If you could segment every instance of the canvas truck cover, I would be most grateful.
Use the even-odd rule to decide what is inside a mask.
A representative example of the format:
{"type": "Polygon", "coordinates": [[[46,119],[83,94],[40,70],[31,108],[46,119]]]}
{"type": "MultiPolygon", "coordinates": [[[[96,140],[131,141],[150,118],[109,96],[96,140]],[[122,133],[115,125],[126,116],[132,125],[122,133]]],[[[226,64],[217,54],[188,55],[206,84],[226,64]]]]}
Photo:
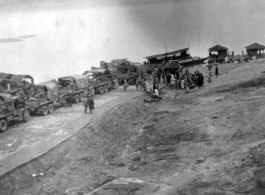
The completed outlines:
{"type": "Polygon", "coordinates": [[[0,82],[2,80],[11,78],[13,75],[14,74],[4,73],[0,72],[0,82]]]}
{"type": "Polygon", "coordinates": [[[74,80],[76,84],[76,85],[79,89],[83,89],[88,87],[88,80],[86,76],[82,75],[70,75],[72,76],[68,76],[59,78],[59,79],[74,80]]]}
{"type": "Polygon", "coordinates": [[[7,79],[11,82],[17,83],[21,83],[24,78],[27,78],[31,79],[32,83],[34,83],[34,81],[33,77],[32,77],[29,75],[14,75],[9,79],[7,79]]]}
{"type": "Polygon", "coordinates": [[[38,85],[42,86],[46,86],[48,91],[47,92],[47,98],[50,99],[58,98],[58,85],[57,83],[52,81],[48,81],[48,82],[39,83],[38,85]]]}
{"type": "Polygon", "coordinates": [[[102,73],[102,74],[106,72],[106,69],[95,69],[90,71],[86,71],[82,74],[85,75],[87,75],[89,73],[102,73]]]}

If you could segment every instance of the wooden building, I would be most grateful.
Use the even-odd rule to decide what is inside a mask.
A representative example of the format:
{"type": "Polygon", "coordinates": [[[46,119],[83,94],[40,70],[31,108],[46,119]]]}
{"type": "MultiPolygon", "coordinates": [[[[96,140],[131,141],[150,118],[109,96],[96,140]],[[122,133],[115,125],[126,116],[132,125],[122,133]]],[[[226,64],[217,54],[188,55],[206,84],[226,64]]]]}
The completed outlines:
{"type": "Polygon", "coordinates": [[[150,56],[144,57],[145,58],[148,60],[148,64],[160,64],[165,61],[166,62],[168,62],[170,60],[176,60],[180,59],[178,60],[184,59],[188,57],[189,57],[189,56],[188,52],[189,48],[185,48],[183,49],[182,49],[166,53],[159,54],[150,56]]]}
{"type": "Polygon", "coordinates": [[[208,49],[210,56],[212,53],[213,52],[217,52],[217,58],[225,59],[223,58],[227,57],[227,54],[228,48],[225,47],[220,45],[217,45],[213,47],[209,49],[208,49]]]}
{"type": "Polygon", "coordinates": [[[262,53],[260,52],[265,49],[265,46],[257,43],[254,43],[250,45],[245,47],[246,49],[247,55],[251,57],[258,56],[258,55],[262,53]]]}

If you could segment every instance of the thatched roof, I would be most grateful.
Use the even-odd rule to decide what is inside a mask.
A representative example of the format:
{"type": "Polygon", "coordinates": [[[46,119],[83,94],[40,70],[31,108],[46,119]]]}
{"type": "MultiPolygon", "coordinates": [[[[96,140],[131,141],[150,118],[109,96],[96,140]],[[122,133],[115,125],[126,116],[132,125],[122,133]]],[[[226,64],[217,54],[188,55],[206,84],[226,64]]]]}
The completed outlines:
{"type": "Polygon", "coordinates": [[[209,49],[209,52],[221,51],[225,51],[229,49],[225,47],[220,45],[217,45],[209,49]]]}
{"type": "Polygon", "coordinates": [[[245,47],[247,50],[254,50],[258,49],[263,50],[265,49],[265,46],[257,43],[254,43],[250,45],[245,47]]]}

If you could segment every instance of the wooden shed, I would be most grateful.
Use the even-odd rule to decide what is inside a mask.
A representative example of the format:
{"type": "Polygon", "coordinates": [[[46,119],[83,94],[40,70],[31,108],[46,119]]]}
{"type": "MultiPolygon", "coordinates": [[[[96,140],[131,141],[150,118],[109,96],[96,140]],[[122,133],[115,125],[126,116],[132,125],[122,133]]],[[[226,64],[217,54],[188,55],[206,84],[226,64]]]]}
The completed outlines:
{"type": "Polygon", "coordinates": [[[265,46],[257,43],[254,43],[250,45],[245,47],[246,49],[246,53],[247,51],[248,56],[253,57],[260,56],[258,55],[262,53],[259,51],[261,51],[265,49],[265,46]]]}
{"type": "Polygon", "coordinates": [[[217,52],[217,58],[223,58],[227,57],[227,54],[228,48],[225,47],[220,45],[217,45],[209,49],[209,53],[213,52],[217,52]]]}
{"type": "Polygon", "coordinates": [[[159,54],[150,56],[144,57],[145,58],[148,60],[148,64],[158,64],[163,62],[164,61],[168,62],[170,60],[180,59],[184,58],[189,57],[189,56],[188,52],[189,48],[186,48],[182,49],[166,53],[159,54]]]}

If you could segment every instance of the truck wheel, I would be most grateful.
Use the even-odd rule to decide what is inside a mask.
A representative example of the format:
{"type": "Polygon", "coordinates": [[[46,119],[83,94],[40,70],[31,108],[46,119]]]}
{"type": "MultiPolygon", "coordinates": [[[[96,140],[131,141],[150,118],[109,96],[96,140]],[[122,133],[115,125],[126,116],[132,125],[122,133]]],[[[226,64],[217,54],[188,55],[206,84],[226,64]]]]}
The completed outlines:
{"type": "Polygon", "coordinates": [[[62,96],[61,104],[63,107],[67,106],[67,101],[65,95],[63,98],[62,96]]]}
{"type": "Polygon", "coordinates": [[[53,113],[54,109],[54,107],[52,103],[51,102],[48,106],[48,112],[49,114],[53,113]]]}
{"type": "Polygon", "coordinates": [[[48,114],[48,108],[45,104],[42,109],[42,115],[45,116],[48,114]]]}
{"type": "Polygon", "coordinates": [[[80,93],[79,100],[80,103],[84,97],[84,94],[82,93],[80,93]]]}
{"type": "Polygon", "coordinates": [[[0,122],[0,131],[2,132],[7,130],[7,120],[5,119],[1,119],[0,122]]]}
{"type": "Polygon", "coordinates": [[[75,102],[78,103],[79,101],[79,94],[76,94],[75,97],[75,102]]]}
{"type": "Polygon", "coordinates": [[[99,89],[100,94],[103,94],[104,92],[104,87],[102,85],[99,89]]]}
{"type": "Polygon", "coordinates": [[[22,113],[22,117],[24,122],[28,121],[30,117],[30,115],[27,109],[24,109],[22,113]]]}
{"type": "Polygon", "coordinates": [[[108,91],[108,87],[109,89],[108,85],[105,85],[104,88],[105,93],[109,92],[108,91]]]}

